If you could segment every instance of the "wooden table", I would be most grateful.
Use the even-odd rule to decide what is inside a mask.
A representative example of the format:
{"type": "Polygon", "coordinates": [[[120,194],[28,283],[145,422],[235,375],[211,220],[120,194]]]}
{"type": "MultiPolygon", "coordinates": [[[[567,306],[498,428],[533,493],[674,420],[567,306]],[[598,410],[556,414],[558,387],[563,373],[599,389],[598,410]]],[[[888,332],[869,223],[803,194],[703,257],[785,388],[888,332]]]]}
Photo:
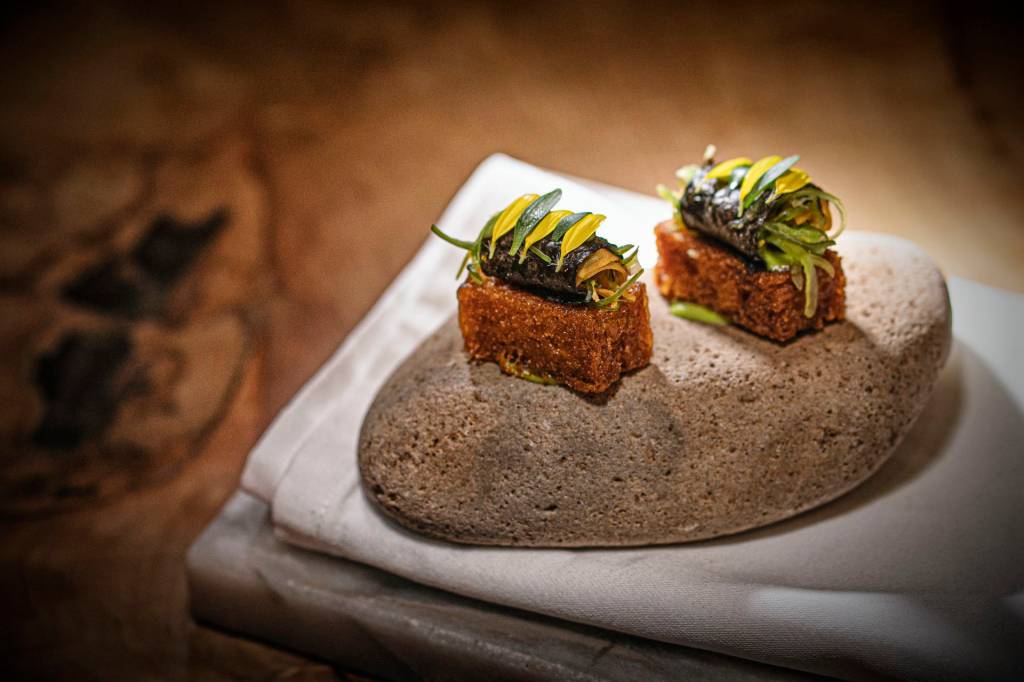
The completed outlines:
{"type": "Polygon", "coordinates": [[[852,229],[892,232],[918,242],[950,273],[1024,292],[1024,201],[1019,174],[1024,154],[1019,23],[962,4],[922,8],[886,2],[855,13],[817,4],[670,3],[638,12],[634,3],[588,4],[585,11],[555,3],[353,9],[313,1],[283,5],[145,8],[138,3],[32,10],[5,21],[0,89],[0,347],[3,352],[0,582],[8,603],[2,649],[15,674],[83,678],[201,677],[330,678],[347,673],[191,623],[182,568],[184,551],[235,487],[245,455],[272,417],[339,343],[421,244],[427,228],[475,165],[499,150],[557,170],[647,192],[714,141],[725,156],[800,152],[804,169],[847,202],[852,229]]]}

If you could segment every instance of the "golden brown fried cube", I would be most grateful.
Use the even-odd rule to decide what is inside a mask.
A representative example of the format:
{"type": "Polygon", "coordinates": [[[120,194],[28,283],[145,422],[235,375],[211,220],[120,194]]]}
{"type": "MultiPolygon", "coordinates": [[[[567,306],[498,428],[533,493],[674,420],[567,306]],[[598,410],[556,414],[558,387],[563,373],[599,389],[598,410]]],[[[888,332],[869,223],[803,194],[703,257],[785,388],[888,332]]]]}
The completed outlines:
{"type": "Polygon", "coordinates": [[[458,289],[459,321],[467,352],[474,359],[495,361],[508,373],[555,381],[582,393],[600,393],[606,391],[625,372],[648,365],[653,345],[646,289],[641,282],[629,289],[634,301],[621,300],[618,310],[606,310],[580,304],[569,304],[553,301],[512,286],[492,277],[479,284],[467,281],[458,289]]]}
{"type": "Polygon", "coordinates": [[[818,305],[814,316],[809,318],[804,315],[805,293],[794,284],[788,272],[772,272],[750,266],[746,259],[729,247],[695,233],[678,230],[673,221],[666,221],[655,228],[659,258],[655,271],[655,281],[662,295],[671,300],[682,300],[706,306],[755,333],[779,341],[787,341],[806,329],[822,329],[825,323],[845,319],[845,279],[838,254],[830,250],[823,255],[834,267],[836,276],[830,277],[819,269],[818,305]]]}

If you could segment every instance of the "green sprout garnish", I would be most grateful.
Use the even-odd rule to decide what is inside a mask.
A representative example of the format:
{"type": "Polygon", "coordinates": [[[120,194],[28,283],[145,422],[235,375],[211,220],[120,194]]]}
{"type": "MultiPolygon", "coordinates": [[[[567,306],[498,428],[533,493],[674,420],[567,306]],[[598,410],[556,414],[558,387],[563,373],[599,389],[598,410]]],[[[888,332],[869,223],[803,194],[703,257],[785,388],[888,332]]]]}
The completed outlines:
{"type": "Polygon", "coordinates": [[[469,251],[474,248],[474,243],[469,241],[461,240],[446,234],[436,225],[432,225],[430,229],[436,235],[445,241],[461,249],[469,251]]]}
{"type": "MultiPolygon", "coordinates": [[[[555,271],[560,271],[567,255],[589,241],[605,217],[587,212],[572,213],[566,210],[553,210],[561,196],[561,189],[556,189],[543,195],[529,194],[518,197],[502,210],[492,215],[473,241],[463,240],[447,234],[436,225],[431,225],[431,231],[441,239],[466,252],[456,273],[457,280],[465,270],[471,280],[479,284],[484,281],[484,264],[494,257],[497,242],[502,236],[511,232],[511,247],[508,251],[520,265],[530,256],[548,265],[555,263],[554,259],[538,246],[543,243],[546,249],[551,244],[559,244],[559,254],[555,271]]],[[[619,299],[640,274],[639,272],[615,292],[609,292],[614,282],[627,275],[636,266],[638,249],[632,245],[617,247],[609,245],[594,252],[603,254],[604,260],[594,264],[594,269],[585,274],[588,280],[576,282],[576,288],[586,288],[585,302],[617,310],[619,299]],[[598,274],[613,269],[614,279],[595,280],[598,274]],[[599,296],[599,283],[601,293],[608,294],[604,299],[599,296]]]]}
{"type": "Polygon", "coordinates": [[[545,374],[538,374],[534,373],[520,363],[518,359],[511,358],[506,355],[499,355],[497,361],[500,367],[507,373],[530,382],[542,385],[557,385],[557,380],[549,375],[545,374]]]}
{"type": "Polygon", "coordinates": [[[535,246],[530,246],[529,252],[536,256],[544,262],[548,264],[552,263],[553,261],[549,256],[535,246]]]}
{"type": "Polygon", "coordinates": [[[812,184],[807,173],[795,167],[800,156],[767,156],[755,162],[741,157],[713,164],[714,146],[710,146],[705,158],[706,173],[700,174],[701,167],[690,165],[677,170],[681,188],[674,191],[662,185],[657,187],[658,194],[672,204],[677,225],[683,226],[681,206],[691,182],[700,175],[700,182],[712,182],[715,188],[727,187],[731,191],[739,189],[737,215],[756,209],[766,219],[756,235],[757,255],[771,272],[790,271],[795,285],[805,293],[804,315],[810,318],[816,314],[818,298],[818,281],[816,269],[824,270],[831,278],[835,270],[823,255],[845,228],[846,212],[841,200],[812,184]],[[840,215],[840,225],[833,230],[830,206],[835,206],[840,215]]]}
{"type": "Polygon", "coordinates": [[[697,304],[678,300],[670,303],[669,312],[674,316],[705,324],[718,326],[722,325],[726,325],[730,323],[728,319],[713,310],[697,304]]]}

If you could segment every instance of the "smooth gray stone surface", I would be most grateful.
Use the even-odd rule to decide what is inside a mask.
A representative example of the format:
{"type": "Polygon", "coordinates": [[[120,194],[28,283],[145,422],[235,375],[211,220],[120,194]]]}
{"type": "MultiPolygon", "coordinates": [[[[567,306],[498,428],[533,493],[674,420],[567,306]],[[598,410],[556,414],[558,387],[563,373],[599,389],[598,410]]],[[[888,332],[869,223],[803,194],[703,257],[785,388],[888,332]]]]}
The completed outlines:
{"type": "Polygon", "coordinates": [[[520,679],[524,680],[807,679],[809,675],[699,650],[669,645],[491,605],[422,586],[366,566],[294,548],[278,541],[269,523],[266,504],[240,491],[236,493],[188,552],[187,569],[192,612],[198,620],[336,663],[390,679],[520,679]]]}

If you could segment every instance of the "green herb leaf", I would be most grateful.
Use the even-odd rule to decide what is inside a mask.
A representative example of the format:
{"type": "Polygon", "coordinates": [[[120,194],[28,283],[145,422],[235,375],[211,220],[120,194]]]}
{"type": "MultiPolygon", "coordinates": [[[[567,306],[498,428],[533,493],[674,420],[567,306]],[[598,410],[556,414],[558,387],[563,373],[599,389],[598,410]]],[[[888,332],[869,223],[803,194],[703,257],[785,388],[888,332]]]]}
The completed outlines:
{"type": "Polygon", "coordinates": [[[744,197],[741,208],[741,213],[745,210],[769,187],[798,161],[800,157],[796,154],[780,161],[773,166],[762,175],[748,194],[744,197]]]}
{"type": "Polygon", "coordinates": [[[835,271],[834,267],[830,261],[820,256],[811,253],[808,257],[812,264],[821,269],[828,274],[829,277],[835,277],[835,271]]]}
{"type": "Polygon", "coordinates": [[[501,214],[501,211],[494,213],[481,230],[473,244],[472,252],[474,262],[479,263],[481,259],[481,252],[485,241],[490,239],[495,225],[501,214]]]}
{"type": "Polygon", "coordinates": [[[818,299],[818,283],[815,266],[812,255],[808,253],[801,261],[804,274],[805,285],[804,289],[805,293],[805,299],[804,316],[807,318],[813,318],[816,312],[818,299]]]}
{"type": "Polygon", "coordinates": [[[677,300],[670,303],[669,312],[674,316],[705,324],[714,325],[724,325],[729,324],[729,320],[718,313],[706,307],[693,303],[677,300]]]}
{"type": "Polygon", "coordinates": [[[467,266],[471,258],[472,254],[472,250],[467,250],[465,255],[462,261],[456,274],[455,278],[457,281],[460,277],[463,271],[467,266]]]}
{"type": "Polygon", "coordinates": [[[556,189],[541,196],[529,205],[520,216],[514,228],[512,244],[509,253],[517,253],[526,237],[560,200],[563,191],[556,189]]]}
{"type": "Polygon", "coordinates": [[[532,372],[523,366],[521,362],[509,360],[505,360],[503,363],[499,363],[503,370],[517,377],[533,383],[544,385],[557,385],[557,381],[552,377],[548,375],[539,375],[532,372]]]}
{"type": "Polygon", "coordinates": [[[622,264],[626,269],[630,268],[633,264],[637,262],[637,258],[639,249],[638,245],[630,254],[626,255],[621,255],[622,260],[622,264]]]}
{"type": "MultiPolygon", "coordinates": [[[[772,234],[765,238],[767,242],[778,248],[792,261],[791,270],[802,269],[803,275],[798,277],[794,274],[794,285],[801,288],[798,282],[802,281],[805,298],[804,315],[808,318],[812,318],[816,312],[818,300],[818,281],[815,270],[816,265],[820,262],[826,263],[827,267],[818,265],[827,272],[832,269],[831,263],[818,257],[814,252],[782,235],[772,234]]],[[[762,255],[768,254],[768,250],[762,248],[762,255]]]]}
{"type": "Polygon", "coordinates": [[[701,167],[693,163],[679,168],[676,172],[676,176],[680,184],[681,188],[685,189],[692,181],[701,167]]]}
{"type": "Polygon", "coordinates": [[[804,290],[804,279],[802,267],[799,263],[794,263],[789,269],[792,282],[799,292],[804,290]]]}
{"type": "Polygon", "coordinates": [[[675,210],[679,210],[680,200],[680,195],[664,184],[658,184],[655,189],[658,195],[663,199],[671,204],[675,210]]]}
{"type": "Polygon", "coordinates": [[[530,246],[529,252],[533,254],[539,258],[546,263],[549,264],[553,262],[551,258],[546,254],[535,246],[530,246]]]}
{"type": "Polygon", "coordinates": [[[588,211],[571,214],[562,219],[558,224],[555,229],[549,237],[552,242],[560,242],[566,233],[579,221],[591,213],[588,211]]]}
{"type": "Polygon", "coordinates": [[[432,225],[431,230],[434,234],[441,238],[445,241],[459,248],[466,250],[472,250],[474,246],[473,242],[458,239],[445,234],[437,225],[432,225]]]}
{"type": "Polygon", "coordinates": [[[525,380],[536,384],[545,385],[557,385],[557,380],[549,376],[537,375],[527,370],[519,370],[519,377],[525,380]]]}
{"type": "Polygon", "coordinates": [[[827,242],[831,245],[832,243],[827,234],[818,229],[813,227],[799,226],[796,227],[777,222],[766,224],[765,229],[771,232],[775,232],[783,235],[810,247],[827,242]]]}
{"type": "Polygon", "coordinates": [[[750,169],[750,166],[741,166],[734,169],[733,170],[730,175],[728,185],[729,190],[736,190],[740,188],[743,181],[750,169]]]}
{"type": "MultiPolygon", "coordinates": [[[[787,254],[774,248],[762,248],[760,254],[765,263],[768,270],[772,272],[787,271],[795,261],[787,254]]],[[[771,239],[767,241],[771,244],[771,239]]]]}

